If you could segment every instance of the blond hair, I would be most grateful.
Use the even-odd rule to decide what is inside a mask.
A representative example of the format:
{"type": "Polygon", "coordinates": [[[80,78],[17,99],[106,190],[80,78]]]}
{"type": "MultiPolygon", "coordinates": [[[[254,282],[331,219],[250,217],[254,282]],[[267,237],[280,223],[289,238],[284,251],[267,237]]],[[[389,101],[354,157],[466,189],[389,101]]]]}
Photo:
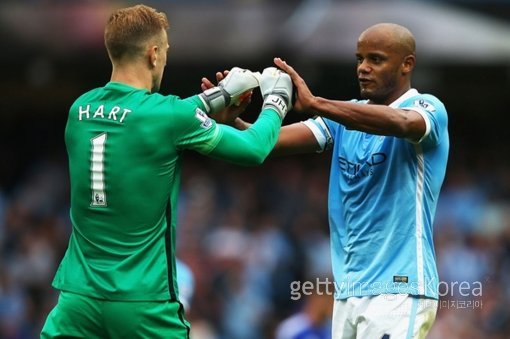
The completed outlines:
{"type": "Polygon", "coordinates": [[[111,15],[107,22],[104,35],[106,49],[112,61],[130,60],[143,54],[147,43],[154,39],[160,38],[162,30],[169,29],[169,23],[165,14],[145,5],[137,5],[131,7],[119,9],[111,15]]]}

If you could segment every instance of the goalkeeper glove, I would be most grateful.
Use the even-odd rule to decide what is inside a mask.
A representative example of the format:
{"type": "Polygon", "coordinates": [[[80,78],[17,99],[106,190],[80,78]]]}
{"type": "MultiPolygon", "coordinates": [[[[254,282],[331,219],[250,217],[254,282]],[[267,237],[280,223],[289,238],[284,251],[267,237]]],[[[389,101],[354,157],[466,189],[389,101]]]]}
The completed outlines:
{"type": "Polygon", "coordinates": [[[292,105],[291,101],[293,90],[293,84],[290,76],[286,73],[274,67],[269,67],[263,70],[260,80],[260,88],[263,99],[264,99],[263,108],[270,108],[276,111],[282,120],[283,120],[287,112],[291,109],[292,105]]]}
{"type": "Polygon", "coordinates": [[[259,86],[260,72],[251,72],[250,70],[242,69],[238,67],[235,67],[231,69],[226,77],[218,83],[218,86],[208,89],[199,95],[199,97],[205,106],[208,114],[214,114],[233,104],[238,104],[242,94],[259,86]]]}

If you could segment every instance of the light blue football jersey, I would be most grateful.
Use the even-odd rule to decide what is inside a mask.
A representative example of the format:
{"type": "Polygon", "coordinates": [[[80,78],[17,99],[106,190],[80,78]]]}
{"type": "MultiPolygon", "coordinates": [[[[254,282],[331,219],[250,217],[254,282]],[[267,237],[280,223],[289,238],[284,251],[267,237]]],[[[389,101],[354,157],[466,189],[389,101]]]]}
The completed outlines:
{"type": "MultiPolygon", "coordinates": [[[[329,188],[329,216],[333,272],[335,280],[335,298],[340,299],[389,293],[402,293],[438,299],[438,280],[433,240],[433,222],[437,203],[446,170],[449,148],[449,139],[447,127],[447,112],[442,102],[432,95],[419,93],[414,88],[392,103],[391,107],[413,110],[421,114],[426,122],[426,133],[418,143],[398,137],[375,135],[348,129],[336,122],[320,117],[305,122],[315,135],[321,146],[331,142],[333,149],[329,188]]],[[[363,105],[367,102],[352,100],[363,105]]]]}

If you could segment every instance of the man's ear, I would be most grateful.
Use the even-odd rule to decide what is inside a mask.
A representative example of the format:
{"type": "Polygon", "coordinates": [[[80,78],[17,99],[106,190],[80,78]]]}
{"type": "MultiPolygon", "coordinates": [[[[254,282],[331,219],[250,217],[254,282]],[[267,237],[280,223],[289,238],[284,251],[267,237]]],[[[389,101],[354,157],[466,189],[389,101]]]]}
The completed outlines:
{"type": "Polygon", "coordinates": [[[416,61],[415,55],[413,54],[407,55],[404,59],[402,66],[403,66],[402,71],[403,74],[407,74],[411,72],[414,68],[416,61]]]}
{"type": "Polygon", "coordinates": [[[151,46],[148,52],[149,60],[149,64],[150,68],[152,68],[156,67],[158,60],[158,46],[156,45],[152,45],[154,46],[151,46]]]}

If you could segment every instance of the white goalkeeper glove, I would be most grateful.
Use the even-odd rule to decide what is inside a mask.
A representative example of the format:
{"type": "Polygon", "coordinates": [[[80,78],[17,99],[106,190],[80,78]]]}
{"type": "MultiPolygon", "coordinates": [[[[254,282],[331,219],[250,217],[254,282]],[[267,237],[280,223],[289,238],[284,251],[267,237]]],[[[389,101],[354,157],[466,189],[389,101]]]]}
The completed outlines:
{"type": "Polygon", "coordinates": [[[269,67],[263,70],[260,80],[260,88],[263,99],[264,99],[263,108],[270,108],[276,111],[283,120],[287,112],[291,109],[292,105],[293,84],[290,76],[286,73],[274,67],[269,67]]]}
{"type": "Polygon", "coordinates": [[[208,89],[199,95],[206,108],[208,114],[213,114],[222,110],[226,107],[232,104],[237,104],[242,94],[259,86],[260,73],[244,69],[238,67],[234,67],[229,72],[227,76],[218,83],[218,86],[208,89]]]}

